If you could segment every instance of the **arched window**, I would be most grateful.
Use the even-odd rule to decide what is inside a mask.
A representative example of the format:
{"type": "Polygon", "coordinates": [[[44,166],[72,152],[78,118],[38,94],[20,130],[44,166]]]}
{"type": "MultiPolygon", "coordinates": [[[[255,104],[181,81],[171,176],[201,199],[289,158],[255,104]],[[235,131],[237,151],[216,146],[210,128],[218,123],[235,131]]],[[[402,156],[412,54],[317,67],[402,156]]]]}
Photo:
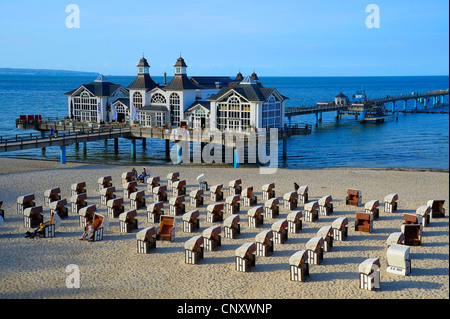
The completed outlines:
{"type": "Polygon", "coordinates": [[[178,94],[176,93],[172,93],[170,96],[170,109],[171,121],[172,125],[177,126],[179,125],[180,119],[181,110],[180,109],[180,98],[178,94]]]}
{"type": "Polygon", "coordinates": [[[97,98],[91,96],[88,92],[84,91],[81,94],[73,99],[73,110],[75,119],[81,121],[97,121],[97,98]]]}
{"type": "Polygon", "coordinates": [[[136,108],[137,109],[142,108],[143,104],[143,101],[142,96],[140,92],[135,92],[133,95],[133,103],[136,108]]]}
{"type": "Polygon", "coordinates": [[[157,93],[153,95],[151,99],[151,104],[166,104],[166,100],[164,96],[162,94],[158,93],[157,93]]]}

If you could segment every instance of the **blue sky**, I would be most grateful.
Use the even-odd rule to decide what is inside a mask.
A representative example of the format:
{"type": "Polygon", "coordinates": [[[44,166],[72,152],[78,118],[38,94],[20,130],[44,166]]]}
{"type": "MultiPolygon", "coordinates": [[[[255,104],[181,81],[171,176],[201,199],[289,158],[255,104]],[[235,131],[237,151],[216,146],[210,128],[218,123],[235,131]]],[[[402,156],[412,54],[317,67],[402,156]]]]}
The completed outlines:
{"type": "Polygon", "coordinates": [[[445,0],[418,1],[342,0],[303,1],[295,0],[229,0],[225,1],[203,0],[131,0],[127,1],[81,0],[51,0],[32,1],[16,0],[0,2],[0,67],[58,69],[99,72],[108,75],[135,75],[137,63],[144,53],[150,64],[151,75],[173,74],[173,65],[181,53],[188,66],[188,75],[235,75],[239,70],[245,75],[255,71],[261,76],[330,76],[449,75],[449,2],[445,0]],[[66,28],[66,5],[77,4],[80,10],[80,28],[66,28]],[[380,9],[380,28],[366,28],[366,7],[375,3],[380,9]]]}

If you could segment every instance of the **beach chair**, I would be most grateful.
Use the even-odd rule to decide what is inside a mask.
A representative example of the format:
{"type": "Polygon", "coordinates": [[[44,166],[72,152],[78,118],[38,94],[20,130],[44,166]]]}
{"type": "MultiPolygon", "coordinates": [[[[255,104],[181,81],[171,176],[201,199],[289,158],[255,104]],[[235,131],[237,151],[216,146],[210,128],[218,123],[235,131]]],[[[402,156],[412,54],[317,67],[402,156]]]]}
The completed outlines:
{"type": "Polygon", "coordinates": [[[50,220],[46,222],[44,222],[44,238],[52,238],[56,236],[56,228],[58,228],[61,224],[61,220],[58,214],[52,211],[50,213],[50,220]]]}
{"type": "Polygon", "coordinates": [[[423,226],[422,217],[420,214],[410,214],[404,213],[403,216],[403,224],[417,224],[421,226],[423,226]]]}
{"type": "Polygon", "coordinates": [[[106,187],[101,189],[100,192],[100,204],[106,206],[108,201],[112,199],[116,198],[116,195],[114,194],[116,190],[117,189],[113,186],[109,186],[111,187],[106,187]]]}
{"type": "Polygon", "coordinates": [[[408,246],[396,244],[391,244],[388,248],[386,252],[387,264],[388,264],[387,268],[387,272],[401,275],[406,276],[411,273],[410,247],[408,246]]]}
{"type": "Polygon", "coordinates": [[[68,208],[64,206],[68,205],[67,204],[67,200],[65,199],[59,199],[61,200],[54,201],[50,203],[50,208],[51,212],[54,212],[58,214],[60,218],[67,218],[68,216],[68,208]]]}
{"type": "Polygon", "coordinates": [[[416,215],[420,216],[422,220],[422,226],[425,227],[429,224],[430,220],[431,211],[431,207],[427,205],[425,205],[418,207],[416,210],[416,215]]]}
{"type": "Polygon", "coordinates": [[[44,206],[49,207],[50,203],[61,199],[60,192],[61,194],[60,188],[55,188],[47,190],[44,193],[44,206]]]}
{"type": "Polygon", "coordinates": [[[319,218],[318,210],[319,204],[318,206],[318,201],[312,201],[304,204],[303,216],[305,221],[309,222],[313,222],[317,219],[319,218]]]}
{"type": "Polygon", "coordinates": [[[248,224],[250,228],[256,228],[263,225],[264,221],[264,216],[263,214],[264,210],[264,206],[257,206],[248,210],[247,214],[248,216],[248,224]]]}
{"type": "Polygon", "coordinates": [[[364,206],[366,214],[367,213],[372,213],[373,217],[373,219],[377,219],[379,216],[379,201],[377,200],[372,200],[368,202],[364,206]]]}
{"type": "Polygon", "coordinates": [[[123,187],[123,197],[129,199],[131,194],[138,191],[137,186],[137,182],[135,181],[129,181],[131,182],[126,182],[123,187]]]}
{"type": "Polygon", "coordinates": [[[86,222],[88,221],[90,221],[92,222],[94,215],[97,210],[96,205],[92,204],[93,205],[88,205],[80,209],[78,213],[79,217],[79,225],[83,228],[87,227],[86,226],[86,222]]]}
{"type": "Polygon", "coordinates": [[[216,204],[211,204],[207,206],[206,217],[207,222],[212,223],[216,222],[217,221],[223,221],[223,216],[224,204],[222,203],[214,203],[216,204]]]}
{"type": "Polygon", "coordinates": [[[160,225],[158,229],[157,235],[157,239],[171,242],[175,240],[176,221],[174,216],[161,215],[160,220],[160,225]]]}
{"type": "Polygon", "coordinates": [[[275,197],[275,183],[270,183],[262,186],[262,199],[266,201],[270,199],[275,197]]]}
{"type": "Polygon", "coordinates": [[[195,229],[199,229],[200,227],[200,222],[199,218],[200,214],[198,210],[191,210],[183,215],[183,231],[187,233],[192,233],[195,229]]]}
{"type": "Polygon", "coordinates": [[[242,191],[242,188],[241,183],[242,185],[242,180],[240,179],[236,179],[231,181],[230,181],[228,185],[229,187],[229,196],[237,195],[241,195],[242,191]]]}
{"type": "Polygon", "coordinates": [[[76,194],[78,195],[71,196],[70,200],[71,204],[71,213],[77,214],[78,215],[80,209],[87,206],[88,204],[86,200],[87,198],[87,194],[76,194]]]}
{"type": "Polygon", "coordinates": [[[197,177],[197,181],[199,184],[199,189],[201,189],[205,192],[209,190],[208,188],[208,184],[205,180],[204,182],[204,175],[203,173],[201,174],[197,177]]]}
{"type": "Polygon", "coordinates": [[[217,185],[211,186],[210,191],[210,200],[213,202],[217,202],[223,200],[223,194],[222,187],[223,189],[223,184],[219,184],[217,185]]]}
{"type": "Polygon", "coordinates": [[[273,230],[271,229],[269,230],[265,230],[259,233],[255,236],[256,251],[256,255],[259,256],[266,257],[272,255],[274,250],[273,239],[273,230]]]}
{"type": "Polygon", "coordinates": [[[204,194],[204,190],[202,189],[196,189],[190,192],[190,206],[193,207],[198,207],[204,205],[204,199],[202,195],[204,194]]]}
{"type": "Polygon", "coordinates": [[[137,211],[134,209],[120,214],[119,217],[119,229],[121,233],[128,233],[135,229],[139,229],[138,228],[137,211]]]}
{"type": "Polygon", "coordinates": [[[238,234],[240,234],[240,226],[239,222],[241,217],[237,214],[233,214],[227,218],[223,221],[224,237],[226,238],[235,239],[238,234]]]}
{"type": "Polygon", "coordinates": [[[172,172],[174,173],[170,173],[167,175],[167,179],[168,183],[167,186],[168,188],[172,188],[174,182],[179,180],[180,173],[178,172],[172,172]]]}
{"type": "Polygon", "coordinates": [[[240,199],[240,195],[232,195],[228,197],[227,196],[225,203],[225,213],[228,214],[234,214],[239,212],[240,210],[240,202],[239,204],[240,199]]]}
{"type": "Polygon", "coordinates": [[[43,211],[43,207],[41,206],[32,206],[34,207],[29,207],[25,209],[23,214],[24,226],[26,228],[35,228],[35,227],[40,225],[40,223],[43,223],[43,215],[41,214],[43,211]]]}
{"type": "Polygon", "coordinates": [[[147,206],[147,221],[151,223],[159,223],[160,221],[160,216],[164,214],[164,212],[162,209],[164,205],[164,203],[162,202],[156,202],[152,203],[147,206]]]}
{"type": "Polygon", "coordinates": [[[308,197],[309,196],[308,193],[309,190],[308,185],[302,185],[304,186],[300,186],[297,190],[298,198],[298,203],[301,204],[306,204],[308,201],[309,200],[308,197]]]}
{"type": "Polygon", "coordinates": [[[332,225],[333,233],[333,240],[338,241],[344,241],[346,237],[347,239],[348,233],[348,221],[347,217],[340,217],[333,221],[332,225]]]}
{"type": "Polygon", "coordinates": [[[394,193],[390,194],[388,194],[384,199],[384,211],[387,213],[394,213],[398,208],[398,204],[397,202],[398,198],[398,194],[394,193]]]}
{"type": "Polygon", "coordinates": [[[151,194],[153,194],[153,189],[156,187],[160,186],[160,177],[158,176],[154,176],[156,177],[149,177],[147,180],[147,191],[151,194]]]}
{"type": "Polygon", "coordinates": [[[249,268],[250,267],[254,267],[256,263],[256,258],[255,254],[256,248],[256,244],[253,242],[247,242],[249,243],[245,243],[235,250],[235,260],[236,270],[242,272],[247,272],[249,268]]]}
{"type": "Polygon", "coordinates": [[[328,195],[323,197],[318,200],[319,210],[319,215],[326,216],[330,215],[333,213],[333,209],[332,196],[330,195],[328,195]]]}
{"type": "Polygon", "coordinates": [[[373,228],[373,215],[370,213],[356,212],[355,217],[356,218],[355,223],[355,231],[359,231],[371,233],[373,228]]]}
{"type": "Polygon", "coordinates": [[[393,244],[404,245],[404,234],[401,232],[393,232],[388,238],[386,242],[386,243],[388,247],[393,244]]]}
{"type": "Polygon", "coordinates": [[[136,180],[136,173],[131,171],[130,172],[126,172],[122,173],[121,178],[122,176],[122,186],[125,185],[125,184],[136,180]]]}
{"type": "Polygon", "coordinates": [[[322,236],[317,236],[310,239],[309,240],[306,244],[306,249],[308,253],[308,264],[315,265],[319,265],[323,259],[324,240],[323,240],[322,236]]]}
{"type": "Polygon", "coordinates": [[[104,231],[105,233],[108,223],[107,218],[101,214],[95,213],[94,214],[92,223],[94,230],[93,236],[88,240],[93,242],[98,241],[102,241],[103,239],[104,231]]]}
{"type": "Polygon", "coordinates": [[[361,204],[362,200],[362,194],[360,190],[354,189],[347,189],[346,204],[346,205],[357,206],[357,207],[361,204]]]}
{"type": "Polygon", "coordinates": [[[167,186],[165,185],[161,185],[163,186],[158,186],[153,188],[153,201],[156,202],[166,202],[168,197],[167,196],[167,186]]]}
{"type": "Polygon", "coordinates": [[[298,203],[298,196],[297,192],[293,191],[294,192],[289,192],[284,194],[283,199],[283,204],[284,209],[290,210],[294,210],[297,207],[298,203]]]}
{"type": "Polygon", "coordinates": [[[273,232],[273,239],[274,243],[278,244],[282,244],[288,240],[288,223],[286,219],[282,219],[284,220],[279,220],[272,224],[271,228],[273,232]]]}
{"type": "Polygon", "coordinates": [[[185,196],[180,196],[176,197],[173,197],[169,199],[169,215],[177,216],[177,215],[186,213],[185,212],[185,204],[182,203],[185,201],[185,196]]]}
{"type": "Polygon", "coordinates": [[[107,213],[109,217],[113,218],[117,218],[120,214],[124,213],[124,198],[122,197],[117,197],[113,199],[112,199],[107,202],[107,213]]]}
{"type": "Polygon", "coordinates": [[[358,268],[359,274],[359,289],[369,290],[373,291],[380,288],[380,262],[379,258],[368,258],[359,264],[358,268]]]}
{"type": "Polygon", "coordinates": [[[17,213],[21,215],[25,214],[24,213],[24,210],[27,208],[36,206],[35,199],[35,195],[33,194],[30,194],[26,195],[18,197],[17,202],[17,213]]]}
{"type": "Polygon", "coordinates": [[[217,225],[214,225],[204,230],[202,234],[204,238],[204,246],[206,250],[211,251],[220,246],[221,246],[221,235],[220,237],[221,231],[221,227],[217,225]]]}
{"type": "Polygon", "coordinates": [[[0,215],[4,220],[5,218],[4,210],[2,209],[1,208],[3,204],[3,201],[0,201],[0,215]]]}
{"type": "Polygon", "coordinates": [[[404,244],[410,246],[421,246],[422,244],[422,226],[421,224],[413,223],[409,224],[405,224],[401,225],[401,232],[403,233],[404,237],[404,244]]]}
{"type": "Polygon", "coordinates": [[[250,207],[257,204],[257,196],[253,195],[253,187],[248,187],[244,189],[243,188],[242,195],[243,203],[245,207],[250,207]]]}
{"type": "Polygon", "coordinates": [[[146,254],[150,252],[150,250],[156,248],[156,228],[155,226],[151,226],[144,229],[138,232],[136,236],[137,238],[137,253],[144,254],[146,254]]]}
{"type": "Polygon", "coordinates": [[[78,194],[87,193],[86,186],[86,182],[80,182],[71,185],[71,196],[77,195],[78,194]]]}
{"type": "Polygon", "coordinates": [[[98,186],[99,192],[104,188],[112,187],[113,186],[112,181],[112,177],[110,176],[106,176],[104,177],[100,177],[98,180],[98,186]]]}
{"type": "Polygon", "coordinates": [[[291,233],[295,233],[299,232],[302,228],[302,222],[301,218],[303,217],[302,212],[303,211],[298,210],[290,212],[287,216],[286,219],[288,223],[288,232],[291,233]]]}
{"type": "Polygon", "coordinates": [[[295,281],[304,282],[306,277],[310,276],[309,275],[308,253],[307,250],[300,250],[302,251],[298,251],[292,255],[289,259],[290,273],[290,279],[291,281],[295,281]]]}
{"type": "Polygon", "coordinates": [[[266,218],[274,218],[279,215],[279,199],[277,198],[272,198],[264,202],[264,214],[266,218]]]}
{"type": "Polygon", "coordinates": [[[332,226],[324,226],[320,228],[316,234],[316,236],[321,236],[323,239],[324,244],[323,247],[323,251],[325,252],[329,252],[333,246],[333,230],[332,226]]]}
{"type": "Polygon", "coordinates": [[[139,209],[147,207],[146,206],[146,201],[144,197],[145,196],[145,192],[144,190],[140,190],[140,191],[133,192],[130,196],[130,205],[131,209],[139,210],[139,209]]]}
{"type": "Polygon", "coordinates": [[[173,196],[175,197],[179,196],[186,195],[186,180],[180,180],[173,182],[172,187],[173,196]]]}
{"type": "Polygon", "coordinates": [[[445,208],[443,207],[445,202],[445,200],[429,200],[427,203],[427,205],[431,207],[431,213],[430,211],[431,218],[445,218],[445,208]]]}
{"type": "Polygon", "coordinates": [[[198,260],[204,258],[204,238],[202,235],[198,235],[191,238],[187,241],[186,241],[184,245],[185,251],[185,263],[188,264],[197,264],[198,260]]]}

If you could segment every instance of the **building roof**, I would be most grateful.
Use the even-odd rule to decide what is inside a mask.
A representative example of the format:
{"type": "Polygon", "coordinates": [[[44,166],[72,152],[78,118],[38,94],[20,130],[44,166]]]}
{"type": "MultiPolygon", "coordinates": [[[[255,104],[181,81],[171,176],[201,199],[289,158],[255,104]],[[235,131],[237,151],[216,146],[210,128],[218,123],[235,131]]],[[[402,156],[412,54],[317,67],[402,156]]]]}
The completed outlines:
{"type": "Polygon", "coordinates": [[[128,108],[130,105],[130,99],[128,98],[118,98],[117,100],[112,103],[113,104],[117,103],[118,102],[119,102],[127,106],[128,108]]]}
{"type": "Polygon", "coordinates": [[[164,86],[164,90],[168,91],[172,90],[174,91],[191,90],[195,90],[200,88],[188,78],[186,74],[175,74],[175,75],[169,83],[164,86]]]}
{"type": "Polygon", "coordinates": [[[205,108],[209,111],[210,109],[210,101],[195,101],[194,103],[185,110],[185,112],[189,112],[196,108],[196,107],[200,105],[201,106],[205,108]]]}
{"type": "Polygon", "coordinates": [[[251,76],[252,79],[256,81],[259,81],[259,79],[256,73],[254,71],[251,76]]]}
{"type": "Polygon", "coordinates": [[[237,74],[235,79],[233,80],[236,81],[242,81],[244,79],[242,74],[239,70],[239,73],[237,74]]]}
{"type": "Polygon", "coordinates": [[[189,79],[196,85],[201,88],[216,88],[216,83],[220,83],[219,86],[221,87],[226,86],[233,81],[230,77],[224,76],[194,76],[189,79]]]}
{"type": "Polygon", "coordinates": [[[138,111],[156,112],[166,112],[168,111],[167,107],[166,107],[162,105],[148,105],[138,109],[137,111],[140,112],[138,111]]]}
{"type": "Polygon", "coordinates": [[[176,65],[175,63],[174,67],[187,67],[187,66],[183,58],[180,56],[177,60],[176,65]]]}
{"type": "Polygon", "coordinates": [[[112,83],[108,80],[102,75],[100,75],[97,79],[90,83],[81,85],[81,86],[73,90],[63,93],[66,95],[72,95],[82,87],[83,87],[90,92],[95,96],[109,96],[122,86],[121,85],[112,83]]]}
{"type": "Polygon", "coordinates": [[[134,90],[142,89],[151,90],[158,86],[158,84],[156,84],[148,73],[144,73],[146,74],[138,74],[134,81],[129,85],[126,87],[129,89],[136,89],[134,90]]]}
{"type": "Polygon", "coordinates": [[[346,94],[345,96],[341,91],[339,94],[334,97],[339,98],[347,98],[346,94]]]}
{"type": "Polygon", "coordinates": [[[144,57],[142,57],[142,58],[137,66],[138,67],[150,67],[150,65],[148,63],[147,59],[144,57]]]}

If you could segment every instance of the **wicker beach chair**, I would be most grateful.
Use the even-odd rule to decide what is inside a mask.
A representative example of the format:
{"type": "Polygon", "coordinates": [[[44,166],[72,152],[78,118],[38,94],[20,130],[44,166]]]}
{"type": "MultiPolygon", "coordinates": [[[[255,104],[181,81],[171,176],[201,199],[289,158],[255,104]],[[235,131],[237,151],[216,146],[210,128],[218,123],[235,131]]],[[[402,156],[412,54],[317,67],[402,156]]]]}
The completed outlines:
{"type": "Polygon", "coordinates": [[[213,202],[217,202],[223,200],[223,194],[222,187],[223,189],[223,184],[219,184],[210,187],[210,200],[213,202]]]}
{"type": "Polygon", "coordinates": [[[356,212],[355,217],[355,231],[359,231],[371,233],[373,228],[373,215],[370,213],[356,212]]]}
{"type": "Polygon", "coordinates": [[[68,216],[68,208],[66,207],[67,203],[67,200],[65,199],[59,199],[61,200],[54,201],[49,204],[51,212],[54,212],[58,214],[60,218],[67,218],[68,216]]]}
{"type": "Polygon", "coordinates": [[[117,197],[113,199],[112,199],[107,202],[107,210],[108,216],[112,218],[116,218],[125,211],[124,206],[124,198],[122,197],[117,197]]]}
{"type": "Polygon", "coordinates": [[[306,244],[306,249],[308,253],[308,263],[312,265],[319,265],[323,259],[323,253],[324,241],[322,237],[323,236],[317,236],[310,239],[309,240],[306,244]]]}
{"type": "Polygon", "coordinates": [[[164,214],[163,208],[164,204],[163,202],[156,202],[148,205],[147,206],[147,221],[151,223],[159,223],[160,221],[160,216],[164,214]]]}
{"type": "Polygon", "coordinates": [[[126,172],[122,173],[121,177],[122,179],[122,185],[126,185],[125,184],[136,180],[136,173],[131,171],[130,172],[126,172]]]}
{"type": "Polygon", "coordinates": [[[279,220],[273,223],[271,227],[271,228],[273,232],[273,237],[274,243],[278,244],[282,244],[286,242],[288,239],[288,224],[287,219],[282,219],[284,220],[279,220]]]}
{"type": "Polygon", "coordinates": [[[249,209],[247,213],[248,217],[248,224],[250,228],[255,228],[263,225],[264,221],[264,216],[263,214],[264,210],[264,206],[256,206],[250,209],[249,209]]]}
{"type": "Polygon", "coordinates": [[[160,186],[160,178],[159,176],[155,176],[153,177],[149,177],[147,180],[147,189],[148,193],[153,194],[153,188],[160,186]]]}
{"type": "Polygon", "coordinates": [[[178,172],[172,172],[174,173],[170,173],[167,175],[167,179],[168,183],[167,186],[168,188],[172,188],[174,182],[179,180],[180,173],[178,172]]]}
{"type": "Polygon", "coordinates": [[[384,211],[387,213],[394,213],[398,208],[398,204],[397,202],[398,198],[398,194],[394,193],[390,194],[388,194],[384,199],[384,211]]]}
{"type": "Polygon", "coordinates": [[[310,276],[309,275],[308,253],[307,250],[300,250],[302,251],[298,251],[292,255],[289,259],[290,273],[290,279],[291,281],[295,281],[304,282],[306,277],[310,276]]]}
{"type": "Polygon", "coordinates": [[[410,246],[421,246],[422,244],[422,224],[412,223],[410,224],[405,224],[401,225],[401,232],[403,233],[404,237],[404,244],[410,246]]]}
{"type": "Polygon", "coordinates": [[[431,207],[431,213],[430,211],[431,218],[445,218],[445,210],[444,206],[445,200],[429,200],[427,203],[427,205],[431,207]]]}
{"type": "Polygon", "coordinates": [[[137,253],[144,254],[146,254],[150,252],[150,250],[156,248],[156,235],[157,231],[155,226],[151,226],[144,229],[138,232],[136,236],[137,240],[137,253]]]}
{"type": "Polygon", "coordinates": [[[165,185],[161,185],[163,186],[158,186],[153,188],[153,201],[156,202],[166,202],[168,197],[166,191],[167,193],[167,186],[165,185]]]}
{"type": "Polygon", "coordinates": [[[2,210],[3,201],[0,201],[0,215],[4,221],[5,216],[5,213],[3,209],[2,210]]]}
{"type": "Polygon", "coordinates": [[[93,236],[88,240],[93,242],[98,241],[102,241],[103,239],[104,233],[106,230],[109,224],[107,218],[103,215],[96,213],[94,213],[92,224],[94,229],[94,231],[93,236]]]}
{"type": "Polygon", "coordinates": [[[183,215],[183,231],[187,233],[192,233],[195,229],[199,229],[200,227],[200,222],[199,218],[200,214],[198,210],[191,210],[183,215]]]}
{"type": "Polygon", "coordinates": [[[243,188],[242,195],[243,203],[245,207],[250,207],[257,204],[257,196],[253,195],[253,187],[248,187],[244,189],[243,188]]]}
{"type": "Polygon", "coordinates": [[[262,186],[262,199],[266,201],[270,199],[275,197],[275,183],[271,182],[273,183],[266,184],[262,186]]]}
{"type": "Polygon", "coordinates": [[[255,254],[256,248],[256,244],[253,242],[247,242],[249,243],[245,243],[235,250],[235,260],[236,270],[242,272],[247,272],[249,268],[250,267],[254,267],[256,263],[256,258],[255,254]]]}
{"type": "Polygon", "coordinates": [[[390,245],[395,244],[404,245],[404,234],[401,232],[395,232],[391,234],[386,241],[386,245],[389,247],[390,245]]]}
{"type": "Polygon", "coordinates": [[[338,241],[344,241],[346,237],[347,239],[348,233],[348,221],[347,217],[340,217],[333,221],[332,225],[333,233],[333,240],[338,241]]]}
{"type": "Polygon", "coordinates": [[[202,195],[204,194],[204,190],[202,189],[196,189],[190,192],[190,206],[193,207],[198,207],[204,205],[204,199],[202,195]]]}
{"type": "Polygon", "coordinates": [[[46,222],[42,223],[44,224],[44,238],[52,238],[56,236],[56,229],[60,226],[62,222],[60,217],[59,216],[56,212],[51,211],[50,214],[50,220],[46,222]]]}
{"type": "Polygon", "coordinates": [[[255,236],[256,251],[256,255],[259,256],[266,257],[272,255],[274,250],[273,239],[273,231],[274,230],[270,229],[269,230],[265,230],[259,233],[255,236]]]}
{"type": "Polygon", "coordinates": [[[359,264],[358,268],[359,274],[359,288],[372,291],[380,288],[380,262],[379,258],[368,258],[359,264]]]}
{"type": "Polygon", "coordinates": [[[287,215],[286,219],[288,223],[288,232],[293,234],[299,232],[302,228],[302,222],[301,218],[303,217],[302,211],[300,210],[296,210],[291,212],[287,215]]]}
{"type": "Polygon", "coordinates": [[[178,180],[173,182],[172,190],[173,194],[174,197],[186,195],[186,180],[178,180]]]}
{"type": "Polygon", "coordinates": [[[86,186],[86,182],[80,182],[71,185],[71,196],[77,195],[78,194],[87,193],[86,186]]]}
{"type": "Polygon", "coordinates": [[[201,189],[205,192],[209,190],[207,181],[204,180],[204,175],[203,173],[201,174],[197,177],[197,181],[199,185],[199,189],[201,189]]]}
{"type": "Polygon", "coordinates": [[[220,237],[221,231],[221,227],[218,225],[214,225],[204,230],[202,234],[204,238],[204,244],[205,250],[212,251],[216,248],[221,246],[221,235],[220,237]]]}
{"type": "Polygon", "coordinates": [[[24,226],[26,228],[33,228],[40,225],[40,223],[43,223],[43,217],[42,213],[43,211],[43,207],[41,206],[32,206],[34,207],[29,207],[25,209],[23,214],[24,226]]]}
{"type": "Polygon", "coordinates": [[[70,200],[71,204],[71,212],[78,215],[80,209],[87,206],[88,204],[86,200],[87,198],[87,194],[76,194],[78,195],[71,196],[70,200]]]}
{"type": "Polygon", "coordinates": [[[229,187],[229,196],[237,195],[241,195],[242,191],[242,188],[241,183],[242,185],[242,180],[240,179],[236,179],[231,181],[230,181],[228,185],[229,187]]]}
{"type": "Polygon", "coordinates": [[[109,186],[111,187],[106,187],[101,189],[100,192],[100,204],[106,206],[108,201],[112,199],[116,198],[116,195],[114,194],[116,190],[117,189],[113,186],[109,186]]]}
{"type": "Polygon", "coordinates": [[[421,217],[422,225],[424,227],[425,227],[429,224],[430,220],[431,212],[431,207],[427,205],[425,205],[418,207],[416,210],[416,215],[421,217]]]}
{"type": "Polygon", "coordinates": [[[318,207],[319,209],[318,201],[312,201],[305,204],[304,205],[303,216],[305,221],[309,222],[313,222],[319,218],[318,207]]]}
{"type": "Polygon", "coordinates": [[[132,181],[124,183],[123,188],[123,197],[129,199],[130,199],[131,194],[138,191],[137,186],[137,182],[135,181],[132,181]]]}
{"type": "Polygon", "coordinates": [[[333,200],[331,195],[328,195],[323,197],[318,200],[319,210],[319,215],[326,216],[331,215],[333,212],[333,205],[332,200],[333,200]]]}
{"type": "Polygon", "coordinates": [[[202,235],[198,235],[191,238],[187,241],[186,241],[184,245],[185,251],[185,263],[188,264],[197,264],[199,259],[203,259],[204,257],[204,238],[202,235]]]}
{"type": "Polygon", "coordinates": [[[26,208],[28,208],[36,206],[35,199],[35,195],[33,194],[29,194],[27,195],[26,195],[18,197],[17,202],[17,212],[18,214],[23,215],[26,208]]]}
{"type": "Polygon", "coordinates": [[[291,192],[285,193],[283,197],[283,201],[284,209],[291,210],[295,210],[293,209],[297,208],[298,202],[298,196],[297,192],[293,191],[291,192]]]}
{"type": "Polygon", "coordinates": [[[240,216],[237,214],[233,214],[225,219],[223,222],[224,236],[226,238],[235,239],[238,234],[240,234],[240,223],[239,225],[240,220],[240,216]]]}
{"type": "Polygon", "coordinates": [[[272,198],[264,202],[264,214],[266,218],[274,218],[279,215],[279,199],[277,198],[272,198]]]}
{"type": "Polygon", "coordinates": [[[144,190],[140,190],[140,191],[133,192],[130,196],[130,205],[131,209],[139,210],[139,209],[147,207],[146,206],[146,201],[144,197],[145,196],[145,192],[144,190]]]}
{"type": "Polygon", "coordinates": [[[324,252],[329,252],[333,246],[333,230],[332,226],[324,226],[320,228],[316,234],[316,236],[321,236],[324,242],[323,249],[324,252]]]}
{"type": "Polygon", "coordinates": [[[135,209],[119,214],[119,228],[121,233],[128,233],[135,229],[137,230],[138,228],[137,211],[135,209]]]}
{"type": "Polygon", "coordinates": [[[185,212],[185,204],[182,203],[185,201],[185,196],[183,195],[184,196],[179,196],[170,198],[169,201],[169,214],[175,216],[186,213],[185,212]]]}
{"type": "Polygon", "coordinates": [[[87,227],[86,226],[86,222],[88,221],[92,222],[94,215],[97,210],[97,209],[96,205],[92,204],[90,205],[88,205],[80,209],[78,213],[79,217],[79,225],[83,228],[87,227]]]}
{"type": "Polygon", "coordinates": [[[357,207],[361,205],[362,199],[362,193],[360,190],[354,189],[347,189],[346,205],[357,206],[357,207]]]}
{"type": "Polygon", "coordinates": [[[309,189],[308,185],[302,185],[297,189],[298,199],[298,203],[301,204],[305,204],[307,203],[309,199],[309,194],[308,196],[309,189]]]}
{"type": "Polygon", "coordinates": [[[98,180],[98,186],[99,192],[104,188],[112,187],[113,185],[112,181],[112,177],[110,176],[103,176],[105,177],[100,177],[98,180]]]}
{"type": "Polygon", "coordinates": [[[240,199],[240,195],[232,195],[228,197],[227,196],[225,203],[225,213],[228,214],[234,214],[239,212],[240,210],[240,202],[239,204],[240,199]]]}
{"type": "Polygon", "coordinates": [[[157,235],[157,239],[171,242],[175,240],[176,221],[175,216],[172,216],[162,215],[160,219],[160,225],[158,229],[157,235]]]}
{"type": "Polygon", "coordinates": [[[61,199],[61,194],[60,196],[61,191],[59,187],[57,188],[55,188],[47,190],[44,193],[44,206],[49,207],[50,203],[61,199]]]}
{"type": "Polygon", "coordinates": [[[379,201],[377,200],[372,200],[368,202],[364,206],[366,214],[367,213],[372,213],[373,217],[373,219],[377,219],[379,216],[379,201]]]}
{"type": "Polygon", "coordinates": [[[212,223],[219,221],[223,221],[223,217],[224,211],[223,213],[224,208],[224,204],[222,203],[215,203],[207,206],[206,217],[207,222],[212,223]]]}
{"type": "Polygon", "coordinates": [[[394,243],[389,246],[386,252],[387,264],[388,264],[387,271],[388,273],[392,273],[401,275],[406,276],[411,273],[410,247],[408,246],[396,244],[394,243]]]}

